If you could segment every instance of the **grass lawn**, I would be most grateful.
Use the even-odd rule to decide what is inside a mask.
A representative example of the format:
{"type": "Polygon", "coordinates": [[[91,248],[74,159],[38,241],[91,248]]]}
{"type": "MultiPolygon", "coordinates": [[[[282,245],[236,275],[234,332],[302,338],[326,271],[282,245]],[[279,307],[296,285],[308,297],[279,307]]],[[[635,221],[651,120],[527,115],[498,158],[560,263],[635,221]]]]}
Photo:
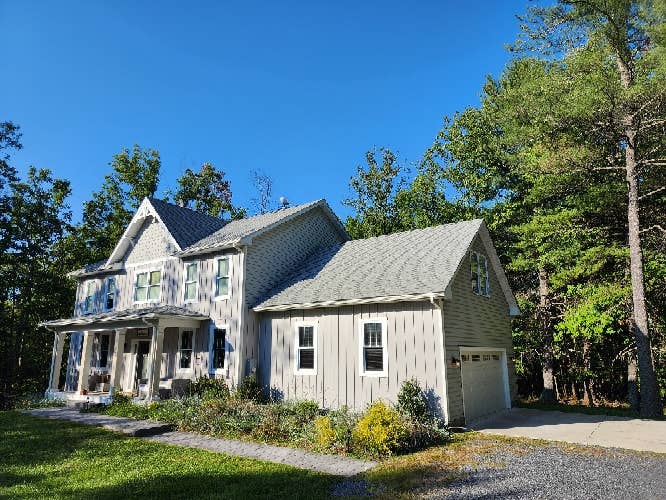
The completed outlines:
{"type": "MultiPolygon", "coordinates": [[[[605,415],[626,417],[635,418],[640,418],[637,412],[630,409],[628,405],[620,406],[596,406],[592,407],[580,404],[556,403],[545,403],[538,401],[517,401],[515,406],[525,408],[550,411],[559,411],[569,413],[578,413],[596,415],[605,415]]],[[[666,406],[664,409],[664,417],[656,420],[666,419],[666,406]]]]}
{"type": "Polygon", "coordinates": [[[0,412],[0,498],[128,498],[132,497],[159,498],[325,498],[331,486],[340,478],[285,466],[194,449],[158,444],[83,425],[34,417],[15,412],[0,412]]]}

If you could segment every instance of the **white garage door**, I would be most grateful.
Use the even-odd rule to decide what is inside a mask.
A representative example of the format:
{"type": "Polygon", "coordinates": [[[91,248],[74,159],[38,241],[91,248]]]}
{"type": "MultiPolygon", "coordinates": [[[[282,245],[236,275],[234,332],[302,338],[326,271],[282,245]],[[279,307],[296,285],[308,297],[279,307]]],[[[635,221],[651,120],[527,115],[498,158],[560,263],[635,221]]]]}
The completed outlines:
{"type": "Polygon", "coordinates": [[[465,419],[467,424],[474,420],[506,408],[504,372],[502,364],[503,355],[501,351],[485,351],[461,350],[462,379],[465,419]]]}

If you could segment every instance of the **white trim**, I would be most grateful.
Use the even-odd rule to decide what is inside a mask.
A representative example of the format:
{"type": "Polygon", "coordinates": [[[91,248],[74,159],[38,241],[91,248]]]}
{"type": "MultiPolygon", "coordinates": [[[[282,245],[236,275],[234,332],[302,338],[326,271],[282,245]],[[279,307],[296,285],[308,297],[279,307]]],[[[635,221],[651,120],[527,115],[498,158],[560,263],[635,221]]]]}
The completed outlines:
{"type": "Polygon", "coordinates": [[[324,301],[320,302],[287,304],[263,306],[257,306],[252,309],[256,312],[267,311],[281,311],[297,309],[310,309],[328,307],[336,307],[348,305],[355,305],[379,303],[407,302],[412,301],[429,301],[434,298],[450,298],[450,293],[446,291],[431,292],[419,294],[400,295],[392,296],[381,296],[365,298],[347,299],[324,301]]]}
{"type": "Polygon", "coordinates": [[[317,364],[318,352],[318,320],[311,320],[309,321],[300,321],[295,323],[294,332],[294,375],[316,375],[318,363],[317,364]],[[313,346],[314,354],[313,369],[299,369],[299,352],[301,348],[299,344],[299,327],[313,327],[313,346]]]}
{"type": "Polygon", "coordinates": [[[245,361],[244,354],[244,346],[245,336],[243,330],[246,314],[248,314],[245,303],[246,297],[245,283],[246,263],[246,251],[244,249],[239,252],[240,265],[239,276],[239,316],[237,330],[237,346],[235,362],[236,362],[237,378],[236,383],[238,384],[242,381],[245,361]]]}
{"type": "Polygon", "coordinates": [[[178,342],[176,352],[176,360],[175,371],[176,375],[181,375],[192,376],[194,372],[195,356],[196,334],[197,328],[180,327],[179,329],[178,342]],[[190,367],[188,368],[180,368],[181,354],[181,349],[182,335],[184,331],[192,332],[190,367]]]}
{"type": "Polygon", "coordinates": [[[134,283],[132,292],[133,304],[150,304],[159,303],[161,299],[162,293],[162,289],[164,274],[164,266],[158,268],[151,268],[143,269],[139,271],[135,272],[134,279],[134,283]],[[150,274],[156,271],[160,271],[160,293],[158,299],[150,299],[148,298],[150,286],[150,274]],[[137,295],[137,291],[138,275],[148,273],[148,284],[146,292],[146,300],[136,300],[137,295]]]}
{"type": "Polygon", "coordinates": [[[171,256],[139,262],[129,263],[125,265],[125,269],[131,269],[138,268],[146,266],[153,266],[157,264],[164,266],[165,263],[169,261],[180,260],[179,258],[172,256],[171,256]]]}
{"type": "Polygon", "coordinates": [[[361,376],[376,377],[384,377],[388,376],[388,318],[375,318],[361,319],[359,326],[359,372],[361,376]],[[365,367],[364,344],[364,325],[368,323],[380,323],[382,326],[382,343],[383,365],[383,371],[366,371],[365,367]]]}
{"type": "Polygon", "coordinates": [[[440,329],[440,335],[438,335],[440,342],[440,358],[442,369],[443,380],[442,395],[442,406],[445,424],[448,425],[450,421],[448,385],[448,377],[447,373],[448,367],[446,347],[446,335],[444,325],[444,306],[443,301],[435,301],[433,298],[432,303],[436,308],[439,315],[440,329]]]}
{"type": "Polygon", "coordinates": [[[201,268],[199,259],[198,260],[190,261],[183,262],[183,279],[182,284],[183,292],[182,297],[184,303],[194,303],[199,301],[199,284],[200,268],[201,268]],[[187,268],[191,265],[196,265],[196,277],[194,282],[196,286],[195,291],[195,299],[187,299],[186,295],[187,275],[187,268]]]}
{"type": "MultiPolygon", "coordinates": [[[[504,387],[505,405],[505,409],[511,409],[511,401],[508,370],[508,360],[506,352],[506,348],[496,347],[483,347],[459,346],[461,361],[460,374],[461,372],[461,383],[463,402],[463,408],[465,408],[464,401],[464,387],[462,354],[465,352],[483,351],[490,352],[501,352],[501,357],[500,362],[502,366],[502,379],[504,387]]],[[[467,416],[465,415],[466,424],[470,424],[467,420],[467,416]]]]}
{"type": "Polygon", "coordinates": [[[232,260],[231,255],[225,255],[214,258],[213,290],[213,300],[215,301],[226,300],[230,299],[231,295],[232,283],[232,260]],[[228,264],[228,271],[227,275],[228,281],[228,287],[226,295],[218,295],[217,285],[219,264],[217,263],[221,260],[227,260],[228,264]]]}
{"type": "Polygon", "coordinates": [[[228,323],[221,324],[217,324],[215,320],[211,320],[209,326],[209,348],[208,373],[212,375],[221,375],[228,378],[229,364],[229,339],[230,331],[228,323]],[[217,368],[213,367],[214,353],[213,354],[214,336],[214,330],[221,329],[225,330],[225,344],[224,348],[225,352],[224,359],[224,363],[222,368],[217,368]]]}
{"type": "Polygon", "coordinates": [[[114,274],[113,276],[109,276],[104,279],[103,308],[102,308],[105,312],[109,312],[115,310],[117,304],[118,298],[118,282],[117,278],[114,274]],[[109,294],[108,289],[110,279],[114,281],[114,287],[113,308],[107,308],[107,298],[109,294]]]}

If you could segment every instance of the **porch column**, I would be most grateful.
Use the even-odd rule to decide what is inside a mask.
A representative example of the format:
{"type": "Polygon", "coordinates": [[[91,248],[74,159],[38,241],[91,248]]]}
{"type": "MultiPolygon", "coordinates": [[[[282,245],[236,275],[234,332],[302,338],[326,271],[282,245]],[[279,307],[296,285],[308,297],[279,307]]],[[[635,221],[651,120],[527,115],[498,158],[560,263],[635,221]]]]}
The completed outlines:
{"type": "Polygon", "coordinates": [[[83,342],[81,354],[78,388],[78,393],[82,394],[84,390],[88,391],[89,385],[90,369],[94,339],[94,332],[90,331],[83,331],[83,342]]]}
{"type": "Polygon", "coordinates": [[[126,335],[126,329],[122,328],[118,329],[115,329],[115,338],[112,363],[110,378],[110,383],[109,394],[114,395],[115,391],[120,387],[123,370],[125,337],[126,335]]]}
{"type": "Polygon", "coordinates": [[[57,392],[59,389],[59,383],[62,361],[63,349],[65,337],[65,333],[59,332],[54,334],[54,341],[52,355],[52,360],[49,383],[48,390],[47,392],[57,392]]]}
{"type": "Polygon", "coordinates": [[[153,326],[151,347],[150,356],[150,362],[147,400],[159,399],[159,388],[162,357],[165,327],[156,325],[153,326]]]}

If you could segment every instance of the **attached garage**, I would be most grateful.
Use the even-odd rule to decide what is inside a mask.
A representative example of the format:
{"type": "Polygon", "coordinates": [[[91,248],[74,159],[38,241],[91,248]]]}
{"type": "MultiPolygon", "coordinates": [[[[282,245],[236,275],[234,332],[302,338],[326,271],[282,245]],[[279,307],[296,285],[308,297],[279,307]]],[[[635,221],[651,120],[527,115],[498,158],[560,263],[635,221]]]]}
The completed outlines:
{"type": "Polygon", "coordinates": [[[466,348],[460,347],[461,371],[465,420],[468,424],[473,421],[488,415],[510,408],[510,398],[506,358],[506,354],[503,349],[483,348],[466,348]]]}

